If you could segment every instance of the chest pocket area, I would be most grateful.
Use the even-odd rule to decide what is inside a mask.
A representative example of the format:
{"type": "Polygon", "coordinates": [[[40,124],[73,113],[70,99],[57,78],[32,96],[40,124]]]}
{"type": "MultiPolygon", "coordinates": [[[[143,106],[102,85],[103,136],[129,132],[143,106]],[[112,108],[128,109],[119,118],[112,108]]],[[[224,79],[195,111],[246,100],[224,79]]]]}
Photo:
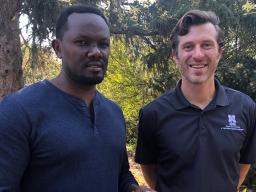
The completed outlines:
{"type": "Polygon", "coordinates": [[[217,148],[221,153],[225,153],[225,155],[235,155],[239,154],[241,150],[246,139],[247,131],[246,122],[242,119],[240,115],[228,114],[224,117],[222,121],[213,123],[211,124],[214,124],[210,126],[209,132],[211,140],[214,142],[217,148]]]}

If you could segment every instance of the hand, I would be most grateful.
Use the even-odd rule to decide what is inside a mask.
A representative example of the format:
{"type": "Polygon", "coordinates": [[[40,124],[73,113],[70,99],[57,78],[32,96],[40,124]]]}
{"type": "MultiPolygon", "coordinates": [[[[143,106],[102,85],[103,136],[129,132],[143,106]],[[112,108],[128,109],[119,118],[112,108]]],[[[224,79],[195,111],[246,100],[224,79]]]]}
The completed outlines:
{"type": "Polygon", "coordinates": [[[144,186],[140,186],[140,187],[142,191],[143,192],[158,192],[148,187],[144,186]]]}
{"type": "Polygon", "coordinates": [[[139,186],[135,184],[131,184],[128,188],[128,192],[143,192],[139,186]]]}
{"type": "Polygon", "coordinates": [[[141,187],[135,184],[131,184],[128,189],[128,192],[158,192],[154,190],[144,186],[141,186],[141,187]]]}

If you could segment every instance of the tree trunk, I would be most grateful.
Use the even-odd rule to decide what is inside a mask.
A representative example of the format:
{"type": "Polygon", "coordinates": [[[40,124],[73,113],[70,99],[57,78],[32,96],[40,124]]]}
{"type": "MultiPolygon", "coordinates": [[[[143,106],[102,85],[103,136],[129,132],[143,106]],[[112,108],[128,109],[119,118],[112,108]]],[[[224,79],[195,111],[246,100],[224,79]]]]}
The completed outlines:
{"type": "Polygon", "coordinates": [[[22,69],[22,56],[20,43],[19,32],[20,32],[19,27],[19,14],[21,6],[21,0],[0,0],[0,99],[9,93],[19,89],[23,86],[22,69]]]}

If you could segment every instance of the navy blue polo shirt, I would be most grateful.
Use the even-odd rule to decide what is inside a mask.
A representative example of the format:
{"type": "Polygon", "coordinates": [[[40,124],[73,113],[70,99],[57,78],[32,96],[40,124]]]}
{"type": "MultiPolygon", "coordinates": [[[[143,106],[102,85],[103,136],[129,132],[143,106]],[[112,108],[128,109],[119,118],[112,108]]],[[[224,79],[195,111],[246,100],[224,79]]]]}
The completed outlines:
{"type": "Polygon", "coordinates": [[[202,110],[188,102],[183,95],[180,88],[181,80],[174,90],[164,94],[143,108],[140,112],[140,119],[138,129],[138,140],[135,161],[143,165],[152,164],[157,164],[157,181],[156,190],[162,192],[216,192],[235,192],[238,184],[239,176],[239,163],[252,164],[256,158],[256,126],[255,122],[256,112],[256,107],[254,101],[248,96],[238,91],[222,86],[217,80],[215,81],[216,93],[214,98],[206,108],[202,110]]]}

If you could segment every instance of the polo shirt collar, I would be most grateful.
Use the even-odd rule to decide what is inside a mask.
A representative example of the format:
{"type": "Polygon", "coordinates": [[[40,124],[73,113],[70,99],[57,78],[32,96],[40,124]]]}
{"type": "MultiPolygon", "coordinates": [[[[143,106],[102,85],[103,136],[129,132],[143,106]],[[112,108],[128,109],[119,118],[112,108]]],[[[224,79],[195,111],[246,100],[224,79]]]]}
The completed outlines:
{"type": "Polygon", "coordinates": [[[214,104],[217,106],[228,106],[230,103],[227,96],[225,89],[217,79],[215,79],[215,82],[216,94],[212,102],[214,104]]]}
{"type": "Polygon", "coordinates": [[[174,90],[173,94],[171,94],[170,102],[171,102],[175,109],[179,110],[187,108],[191,106],[191,105],[184,96],[181,90],[181,80],[179,80],[174,90]]]}
{"type": "MultiPolygon", "coordinates": [[[[171,94],[170,102],[171,102],[175,109],[179,110],[191,107],[192,106],[190,102],[185,98],[181,90],[181,80],[179,80],[174,90],[174,94],[171,94]]],[[[215,79],[215,83],[216,93],[213,100],[210,103],[216,106],[225,106],[229,105],[229,102],[226,93],[225,89],[220,83],[217,79],[215,79]]]]}

